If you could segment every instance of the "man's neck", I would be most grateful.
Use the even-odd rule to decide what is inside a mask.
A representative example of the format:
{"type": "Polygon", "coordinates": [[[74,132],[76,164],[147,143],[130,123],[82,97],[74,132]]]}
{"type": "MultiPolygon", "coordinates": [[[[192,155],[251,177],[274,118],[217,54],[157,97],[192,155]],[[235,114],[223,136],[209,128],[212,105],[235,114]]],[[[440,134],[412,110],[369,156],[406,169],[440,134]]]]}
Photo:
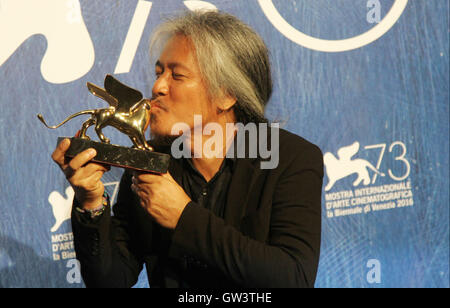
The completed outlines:
{"type": "MultiPolygon", "coordinates": [[[[209,181],[219,170],[222,163],[225,158],[229,148],[232,144],[236,134],[236,130],[230,130],[230,125],[227,127],[227,121],[231,120],[224,117],[221,121],[216,122],[221,128],[222,134],[216,131],[211,135],[201,135],[201,149],[197,148],[195,151],[195,141],[191,139],[192,162],[196,169],[202,174],[206,181],[209,181]],[[219,144],[223,145],[219,150],[215,147],[219,144]],[[212,148],[211,148],[212,144],[216,145],[212,148]],[[201,155],[197,154],[201,151],[201,155]]],[[[190,135],[195,138],[194,134],[190,135]]],[[[229,123],[235,123],[233,122],[228,122],[229,123]]],[[[233,116],[232,120],[234,120],[233,116]]]]}
{"type": "Polygon", "coordinates": [[[207,182],[209,182],[219,170],[224,158],[192,158],[192,162],[195,167],[203,176],[207,182]]]}

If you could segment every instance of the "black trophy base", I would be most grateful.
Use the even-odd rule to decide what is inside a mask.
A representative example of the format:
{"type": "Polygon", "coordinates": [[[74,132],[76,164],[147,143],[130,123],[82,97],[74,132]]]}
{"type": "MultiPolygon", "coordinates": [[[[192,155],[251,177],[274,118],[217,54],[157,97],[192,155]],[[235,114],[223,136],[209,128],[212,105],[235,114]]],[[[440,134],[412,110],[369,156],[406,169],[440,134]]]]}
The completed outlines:
{"type": "Polygon", "coordinates": [[[91,160],[95,162],[133,170],[144,171],[159,173],[166,173],[170,162],[170,155],[167,154],[114,145],[75,137],[58,137],[58,145],[63,139],[67,138],[71,140],[71,144],[65,156],[69,157],[73,157],[79,153],[89,148],[93,148],[97,151],[97,155],[91,160]]]}

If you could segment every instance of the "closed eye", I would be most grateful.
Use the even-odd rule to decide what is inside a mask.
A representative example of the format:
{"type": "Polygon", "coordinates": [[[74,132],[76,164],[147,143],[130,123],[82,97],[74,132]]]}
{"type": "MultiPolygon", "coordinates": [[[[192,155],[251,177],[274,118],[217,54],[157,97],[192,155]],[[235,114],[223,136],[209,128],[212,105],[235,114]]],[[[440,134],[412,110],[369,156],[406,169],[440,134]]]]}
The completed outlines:
{"type": "Polygon", "coordinates": [[[178,80],[180,80],[184,78],[185,76],[186,75],[173,73],[172,74],[173,79],[178,80]]]}
{"type": "Polygon", "coordinates": [[[158,70],[159,71],[155,71],[155,75],[158,79],[163,73],[163,72],[158,70]]]}

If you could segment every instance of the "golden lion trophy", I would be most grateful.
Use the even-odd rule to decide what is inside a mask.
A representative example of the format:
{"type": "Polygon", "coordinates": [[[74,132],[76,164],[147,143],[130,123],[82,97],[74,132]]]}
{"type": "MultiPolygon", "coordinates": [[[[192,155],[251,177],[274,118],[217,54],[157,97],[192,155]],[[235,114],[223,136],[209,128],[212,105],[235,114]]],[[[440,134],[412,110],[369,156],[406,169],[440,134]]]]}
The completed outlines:
{"type": "MultiPolygon", "coordinates": [[[[143,98],[142,93],[121,83],[111,75],[106,75],[104,82],[104,89],[88,82],[87,85],[89,91],[109,103],[110,107],[97,109],[85,110],[79,112],[71,115],[59,124],[54,126],[48,126],[42,115],[38,113],[37,118],[47,127],[53,129],[57,128],[75,117],[82,115],[92,115],[89,119],[85,121],[76,137],[71,138],[71,143],[70,147],[66,153],[66,157],[73,157],[84,150],[90,148],[96,149],[97,154],[92,161],[124,168],[159,173],[166,173],[170,160],[170,155],[156,152],[153,149],[147,142],[144,135],[150,121],[150,100],[143,98]],[[107,126],[111,126],[117,129],[121,132],[129,136],[135,148],[131,148],[117,145],[112,145],[107,137],[103,134],[102,129],[107,126]],[[101,142],[92,141],[86,134],[87,129],[95,124],[95,130],[101,142]]],[[[63,139],[68,137],[58,137],[58,143],[63,139]]]]}

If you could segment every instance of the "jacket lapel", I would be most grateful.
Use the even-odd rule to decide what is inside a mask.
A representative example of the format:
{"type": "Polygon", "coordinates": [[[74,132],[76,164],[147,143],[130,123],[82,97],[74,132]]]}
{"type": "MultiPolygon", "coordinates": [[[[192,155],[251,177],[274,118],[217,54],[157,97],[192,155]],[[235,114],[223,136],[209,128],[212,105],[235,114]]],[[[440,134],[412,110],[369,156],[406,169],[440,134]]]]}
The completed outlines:
{"type": "MultiPolygon", "coordinates": [[[[259,177],[265,173],[261,170],[261,161],[266,159],[261,158],[259,151],[261,147],[268,149],[271,148],[271,129],[267,130],[265,135],[261,135],[260,126],[261,125],[257,124],[257,137],[253,136],[255,139],[250,140],[249,134],[243,133],[246,138],[236,138],[238,143],[245,141],[245,158],[238,158],[235,163],[234,170],[229,190],[227,196],[226,206],[224,216],[226,222],[240,229],[242,218],[249,212],[254,209],[248,207],[252,200],[249,200],[250,195],[259,177]],[[257,146],[258,151],[255,158],[248,158],[250,153],[250,146],[257,146]]],[[[234,146],[235,153],[237,153],[236,141],[232,146],[234,146]]]]}
{"type": "Polygon", "coordinates": [[[228,192],[226,205],[224,213],[224,220],[238,229],[242,218],[245,214],[248,203],[248,198],[253,185],[261,172],[260,168],[257,167],[258,163],[258,159],[241,158],[235,161],[234,171],[228,192]]]}

